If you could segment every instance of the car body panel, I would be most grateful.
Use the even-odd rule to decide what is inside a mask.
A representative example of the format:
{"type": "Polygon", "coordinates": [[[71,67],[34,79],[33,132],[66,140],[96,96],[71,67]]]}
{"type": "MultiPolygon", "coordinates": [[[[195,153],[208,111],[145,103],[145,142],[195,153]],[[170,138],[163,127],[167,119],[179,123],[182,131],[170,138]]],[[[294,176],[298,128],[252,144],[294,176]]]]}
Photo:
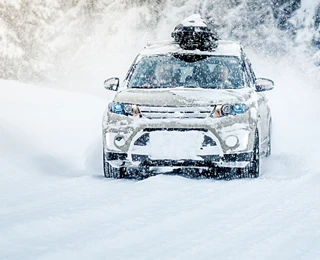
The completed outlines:
{"type": "Polygon", "coordinates": [[[165,160],[172,160],[176,163],[182,160],[204,161],[203,156],[218,156],[220,165],[227,167],[245,167],[254,147],[256,132],[259,132],[259,141],[261,152],[265,153],[265,145],[269,137],[269,126],[271,119],[271,114],[265,94],[255,90],[255,76],[250,63],[239,44],[227,41],[220,41],[219,47],[214,52],[194,50],[190,51],[181,49],[177,44],[168,43],[164,44],[156,44],[148,47],[136,58],[131,67],[124,82],[115,96],[113,102],[121,104],[130,104],[136,106],[139,111],[139,116],[125,115],[111,112],[109,107],[105,112],[103,122],[103,134],[104,154],[114,153],[124,155],[125,160],[107,160],[116,167],[138,167],[142,165],[141,161],[135,162],[134,158],[146,156],[150,159],[162,160],[165,166],[165,160]],[[209,55],[219,57],[237,57],[243,64],[243,71],[245,80],[243,88],[235,89],[209,89],[198,87],[185,87],[145,88],[141,86],[136,88],[129,88],[129,82],[137,64],[145,57],[160,55],[171,55],[175,53],[181,53],[193,55],[209,55]],[[246,108],[244,113],[219,117],[213,116],[216,106],[226,104],[244,104],[246,108]],[[210,147],[205,147],[200,138],[208,138],[215,144],[210,147]],[[155,149],[164,149],[160,144],[167,144],[169,150],[163,151],[167,156],[159,156],[159,152],[155,149]],[[142,145],[136,145],[137,140],[148,134],[148,142],[142,145]],[[233,162],[226,161],[225,156],[241,156],[233,162]],[[190,148],[187,154],[182,153],[190,148]],[[175,143],[181,137],[180,142],[175,143]]]}

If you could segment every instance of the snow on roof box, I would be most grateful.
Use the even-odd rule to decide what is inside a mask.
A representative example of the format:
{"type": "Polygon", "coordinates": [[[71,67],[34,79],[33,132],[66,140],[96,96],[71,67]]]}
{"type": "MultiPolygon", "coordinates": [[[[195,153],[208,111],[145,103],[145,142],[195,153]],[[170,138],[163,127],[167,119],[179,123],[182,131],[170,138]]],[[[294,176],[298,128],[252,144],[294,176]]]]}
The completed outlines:
{"type": "Polygon", "coordinates": [[[198,49],[204,51],[213,51],[217,46],[218,36],[213,27],[208,23],[202,19],[200,15],[195,14],[190,16],[184,20],[177,26],[175,28],[171,35],[174,39],[180,46],[182,48],[188,50],[193,50],[198,49]]]}

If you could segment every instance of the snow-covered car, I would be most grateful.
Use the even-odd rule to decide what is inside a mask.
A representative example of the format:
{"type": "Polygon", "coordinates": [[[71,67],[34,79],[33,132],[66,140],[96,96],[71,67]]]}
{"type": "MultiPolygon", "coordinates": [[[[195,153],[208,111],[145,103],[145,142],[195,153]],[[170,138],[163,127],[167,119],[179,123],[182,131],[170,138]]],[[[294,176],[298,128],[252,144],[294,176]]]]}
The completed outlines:
{"type": "Polygon", "coordinates": [[[258,177],[260,172],[260,157],[271,155],[271,114],[264,91],[271,90],[274,85],[273,81],[263,78],[256,78],[250,62],[239,43],[219,40],[214,50],[185,49],[175,41],[151,43],[136,57],[121,87],[118,78],[112,78],[105,81],[105,88],[118,91],[106,110],[103,121],[103,146],[104,176],[110,178],[121,178],[127,176],[139,177],[152,175],[163,172],[190,173],[199,173],[208,177],[216,177],[230,175],[249,177],[258,177]]]}

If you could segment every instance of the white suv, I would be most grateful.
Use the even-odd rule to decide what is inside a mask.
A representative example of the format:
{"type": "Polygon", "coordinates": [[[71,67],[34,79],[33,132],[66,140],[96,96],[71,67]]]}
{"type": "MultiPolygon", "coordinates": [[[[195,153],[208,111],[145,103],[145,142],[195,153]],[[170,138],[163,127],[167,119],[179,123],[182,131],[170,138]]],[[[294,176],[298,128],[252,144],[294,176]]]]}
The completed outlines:
{"type": "Polygon", "coordinates": [[[260,157],[271,155],[271,114],[264,92],[273,88],[274,83],[267,79],[257,79],[249,61],[239,44],[229,41],[219,40],[214,50],[187,50],[175,42],[156,42],[148,46],[134,61],[121,87],[117,77],[105,81],[105,88],[118,91],[112,103],[110,103],[103,119],[103,153],[105,177],[111,178],[134,177],[138,178],[164,172],[173,172],[179,174],[199,174],[206,177],[233,177],[237,176],[250,177],[258,177],[260,170],[260,157]]]}

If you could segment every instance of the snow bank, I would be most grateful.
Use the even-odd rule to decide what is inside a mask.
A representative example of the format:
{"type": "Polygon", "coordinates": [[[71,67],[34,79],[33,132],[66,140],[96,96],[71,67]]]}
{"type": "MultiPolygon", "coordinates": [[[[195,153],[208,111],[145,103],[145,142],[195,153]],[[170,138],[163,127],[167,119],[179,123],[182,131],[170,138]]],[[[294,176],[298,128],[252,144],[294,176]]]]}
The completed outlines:
{"type": "MultiPolygon", "coordinates": [[[[0,97],[0,138],[2,146],[0,151],[1,157],[1,162],[6,162],[17,163],[24,162],[24,166],[33,171],[37,171],[48,174],[64,174],[66,170],[71,174],[78,175],[80,171],[85,169],[85,165],[89,155],[85,152],[100,143],[99,135],[101,131],[100,123],[107,101],[91,96],[61,91],[1,80],[0,85],[1,96],[0,97]]],[[[8,174],[2,167],[1,173],[3,176],[8,174]]]]}
{"type": "Polygon", "coordinates": [[[140,182],[125,180],[107,180],[102,177],[101,164],[101,117],[107,102],[113,95],[109,92],[104,92],[104,100],[88,95],[35,87],[14,82],[0,81],[0,167],[0,199],[0,258],[9,259],[151,259],[156,257],[162,259],[315,259],[319,256],[320,230],[317,225],[320,221],[320,181],[318,165],[318,151],[320,147],[318,113],[319,109],[317,81],[296,68],[294,63],[284,59],[275,61],[250,52],[250,58],[259,75],[272,78],[277,83],[274,91],[268,93],[273,112],[274,130],[273,155],[262,163],[262,176],[258,179],[247,179],[230,181],[194,180],[173,176],[157,176],[140,182]]]}
{"type": "MultiPolygon", "coordinates": [[[[135,56],[150,37],[145,31],[134,30],[138,24],[129,25],[130,21],[147,12],[143,10],[139,13],[129,10],[112,25],[107,45],[101,38],[109,33],[102,22],[101,26],[75,58],[77,65],[66,70],[70,92],[21,84],[16,82],[0,81],[0,235],[0,259],[154,259],[317,259],[320,253],[320,210],[319,134],[319,78],[309,72],[315,68],[308,61],[290,57],[265,57],[249,51],[249,56],[259,77],[268,77],[276,81],[275,89],[268,94],[273,114],[273,156],[263,161],[261,178],[257,179],[247,179],[231,181],[192,180],[175,176],[157,176],[140,182],[125,180],[107,180],[102,177],[102,157],[101,124],[102,114],[108,102],[114,94],[102,89],[103,79],[124,74],[135,56]],[[99,95],[99,99],[91,95],[76,93],[83,92],[99,95]]],[[[167,35],[186,13],[195,7],[191,5],[180,10],[176,7],[161,17],[158,36],[167,35]]],[[[115,14],[104,18],[108,22],[117,18],[115,14]]]]}

